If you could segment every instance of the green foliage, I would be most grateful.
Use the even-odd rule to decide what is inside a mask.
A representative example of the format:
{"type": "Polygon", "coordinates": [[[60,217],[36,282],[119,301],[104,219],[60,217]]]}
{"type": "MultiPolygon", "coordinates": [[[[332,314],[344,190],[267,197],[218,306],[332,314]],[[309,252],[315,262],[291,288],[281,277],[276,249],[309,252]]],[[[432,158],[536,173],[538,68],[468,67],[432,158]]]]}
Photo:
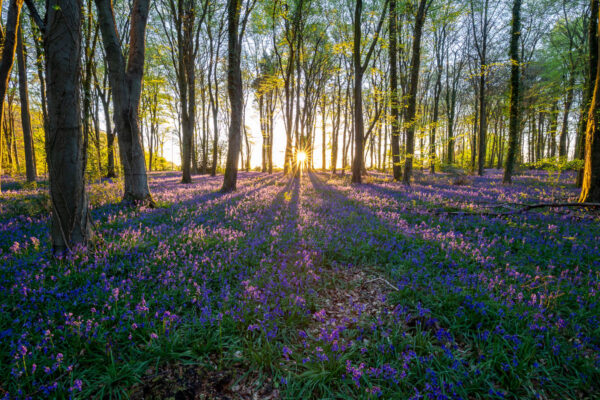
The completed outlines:
{"type": "MultiPolygon", "coordinates": [[[[50,199],[47,191],[39,191],[34,188],[33,193],[15,195],[11,196],[2,202],[2,206],[0,211],[6,215],[22,215],[30,217],[36,217],[49,214],[51,210],[50,199]]],[[[24,184],[24,186],[34,186],[30,184],[24,184]]]]}
{"type": "Polygon", "coordinates": [[[524,168],[545,170],[551,173],[561,173],[567,171],[576,171],[582,169],[584,165],[584,161],[579,159],[569,160],[564,157],[557,157],[553,158],[546,158],[538,161],[534,163],[528,163],[524,164],[524,168]]]}

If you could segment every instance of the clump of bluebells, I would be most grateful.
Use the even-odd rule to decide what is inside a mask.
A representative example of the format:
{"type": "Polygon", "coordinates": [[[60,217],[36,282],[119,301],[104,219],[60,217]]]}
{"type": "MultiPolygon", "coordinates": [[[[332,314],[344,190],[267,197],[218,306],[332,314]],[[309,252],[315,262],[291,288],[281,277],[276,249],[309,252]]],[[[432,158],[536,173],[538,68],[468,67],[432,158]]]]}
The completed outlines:
{"type": "MultiPolygon", "coordinates": [[[[48,250],[47,213],[32,213],[9,206],[23,191],[15,190],[0,194],[0,362],[0,398],[126,396],[151,365],[161,362],[220,361],[215,367],[226,369],[228,360],[242,361],[273,373],[283,397],[317,397],[456,399],[476,394],[490,398],[594,397],[600,393],[598,381],[600,366],[599,306],[600,276],[600,220],[581,211],[552,209],[507,216],[488,215],[492,211],[502,212],[505,204],[544,202],[577,196],[570,174],[561,175],[560,186],[538,170],[521,176],[511,188],[500,185],[500,171],[492,171],[469,186],[453,186],[445,175],[427,176],[408,189],[376,174],[372,183],[356,187],[312,173],[298,179],[243,172],[237,193],[218,194],[221,178],[198,177],[194,185],[179,185],[177,174],[155,174],[150,185],[160,207],[153,209],[124,208],[115,203],[120,196],[118,183],[106,183],[89,188],[100,242],[55,261],[48,250]],[[336,270],[374,268],[398,289],[387,293],[385,305],[375,319],[362,305],[348,302],[356,317],[329,315],[328,290],[346,290],[335,278],[336,270]]],[[[43,196],[43,189],[28,189],[27,196],[43,196]]]]}

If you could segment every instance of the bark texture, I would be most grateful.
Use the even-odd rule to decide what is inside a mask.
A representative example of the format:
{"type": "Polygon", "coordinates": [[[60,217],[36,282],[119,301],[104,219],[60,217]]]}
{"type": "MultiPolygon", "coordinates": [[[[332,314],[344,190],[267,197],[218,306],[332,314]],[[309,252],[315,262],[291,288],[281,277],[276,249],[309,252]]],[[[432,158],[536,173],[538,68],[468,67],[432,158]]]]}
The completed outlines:
{"type": "Polygon", "coordinates": [[[519,41],[521,33],[520,20],[521,0],[514,0],[512,14],[511,42],[510,43],[511,75],[511,90],[509,122],[509,141],[503,179],[503,184],[511,184],[518,146],[518,142],[520,121],[520,67],[519,41]]]}
{"type": "Polygon", "coordinates": [[[418,88],[420,64],[421,43],[422,33],[426,15],[428,0],[420,0],[416,16],[413,36],[412,53],[410,75],[410,84],[406,111],[404,121],[407,126],[406,131],[406,158],[402,180],[405,185],[409,185],[412,174],[415,142],[414,144],[416,117],[417,101],[416,97],[418,88]]]}
{"type": "Polygon", "coordinates": [[[223,185],[221,191],[226,192],[234,191],[236,187],[241,138],[241,131],[243,107],[243,101],[241,67],[241,48],[238,35],[241,9],[241,0],[228,0],[228,67],[227,74],[228,92],[231,108],[230,116],[229,141],[224,179],[223,185]]]}
{"type": "MultiPolygon", "coordinates": [[[[8,88],[11,71],[14,63],[14,59],[17,42],[17,36],[19,29],[19,23],[20,15],[23,3],[23,0],[11,0],[9,4],[6,24],[3,36],[0,30],[0,41],[3,42],[1,58],[0,59],[0,127],[3,127],[4,107],[4,101],[8,88]]],[[[0,156],[2,153],[2,141],[0,137],[0,156]]],[[[0,178],[2,173],[2,167],[0,161],[0,178]]]]}
{"type": "MultiPolygon", "coordinates": [[[[596,46],[596,53],[590,62],[596,61],[596,75],[592,100],[591,100],[587,123],[585,142],[585,160],[582,187],[579,201],[585,203],[593,203],[600,202],[600,134],[599,130],[600,114],[600,89],[599,85],[600,81],[600,56],[598,52],[598,46],[596,46]]],[[[598,35],[598,29],[595,34],[598,35]]]]}
{"type": "Polygon", "coordinates": [[[128,59],[126,63],[122,50],[111,1],[107,0],[95,0],[102,39],[105,50],[113,102],[115,126],[118,140],[120,157],[124,176],[124,202],[142,205],[155,206],[148,186],[144,152],[141,141],[139,122],[139,109],[145,53],[145,33],[149,9],[149,0],[135,0],[132,7],[131,15],[129,40],[128,59]]]}
{"type": "Polygon", "coordinates": [[[77,0],[54,0],[49,3],[47,18],[47,27],[44,38],[47,83],[48,129],[46,133],[46,153],[48,165],[52,209],[51,222],[51,237],[54,254],[61,254],[78,245],[85,245],[90,237],[88,205],[85,182],[86,152],[81,122],[80,80],[81,66],[81,34],[82,2],[77,0]]]}
{"type": "Polygon", "coordinates": [[[398,80],[397,39],[397,0],[390,0],[389,33],[390,40],[389,47],[390,69],[390,89],[391,95],[390,99],[391,125],[391,138],[392,160],[393,180],[400,181],[402,177],[402,172],[400,158],[400,108],[398,92],[398,80]]]}

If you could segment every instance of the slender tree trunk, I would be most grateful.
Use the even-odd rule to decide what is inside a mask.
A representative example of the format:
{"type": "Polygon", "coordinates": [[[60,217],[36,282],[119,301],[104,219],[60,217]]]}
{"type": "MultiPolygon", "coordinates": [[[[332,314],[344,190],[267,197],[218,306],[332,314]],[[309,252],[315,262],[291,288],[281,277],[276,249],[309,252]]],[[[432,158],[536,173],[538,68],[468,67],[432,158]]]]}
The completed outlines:
{"type": "Polygon", "coordinates": [[[354,110],[353,119],[354,133],[354,151],[352,167],[352,183],[362,183],[362,175],[366,170],[364,163],[364,125],[362,103],[362,85],[364,72],[369,63],[383,23],[387,9],[388,2],[384,3],[383,11],[373,40],[363,63],[361,50],[362,32],[361,21],[363,5],[363,0],[356,0],[356,4],[354,14],[353,60],[354,72],[354,110]]]}
{"type": "Polygon", "coordinates": [[[387,162],[388,142],[389,130],[389,126],[387,123],[384,128],[384,140],[382,158],[382,164],[383,172],[387,173],[388,168],[387,167],[387,162]]]}
{"type": "Polygon", "coordinates": [[[113,99],[114,114],[121,161],[124,173],[124,202],[154,206],[148,185],[144,152],[141,141],[139,121],[139,108],[145,52],[145,32],[149,9],[149,0],[135,0],[132,7],[129,52],[127,65],[123,56],[120,39],[116,27],[114,14],[110,0],[95,0],[99,22],[105,50],[113,99]]]}
{"type": "MultiPolygon", "coordinates": [[[[213,128],[213,162],[211,168],[211,176],[216,176],[216,173],[218,161],[218,142],[219,138],[218,123],[218,103],[214,103],[216,104],[212,108],[213,114],[212,112],[213,128]]],[[[215,84],[216,86],[216,81],[215,84]]]]}
{"type": "Polygon", "coordinates": [[[519,50],[519,43],[521,32],[521,22],[520,18],[521,6],[521,0],[514,0],[512,14],[512,22],[510,47],[511,69],[511,90],[509,124],[509,142],[503,179],[503,184],[511,184],[518,146],[518,142],[520,121],[520,70],[521,70],[519,50]]]}
{"type": "Polygon", "coordinates": [[[324,95],[322,98],[322,170],[325,171],[326,169],[326,114],[326,99],[324,95]]]}
{"type": "Polygon", "coordinates": [[[12,150],[14,155],[15,165],[16,166],[15,173],[20,173],[21,169],[20,160],[17,148],[17,142],[15,126],[14,115],[13,111],[12,102],[11,103],[9,115],[9,120],[11,137],[12,145],[12,150]]]}
{"type": "Polygon", "coordinates": [[[455,160],[454,153],[455,146],[454,127],[455,123],[456,99],[456,89],[454,85],[451,90],[448,84],[447,89],[450,93],[447,94],[447,104],[449,109],[448,114],[448,139],[447,158],[448,164],[454,164],[455,160]]]}
{"type": "Polygon", "coordinates": [[[48,116],[46,100],[47,99],[46,92],[46,82],[43,62],[44,58],[42,46],[41,41],[36,39],[38,35],[40,35],[38,27],[32,22],[32,31],[36,37],[33,41],[34,43],[36,57],[36,61],[35,61],[37,73],[40,84],[40,89],[41,107],[44,131],[46,132],[48,129],[48,116]]]}
{"type": "Polygon", "coordinates": [[[413,37],[409,93],[407,101],[407,106],[404,120],[407,125],[406,134],[406,157],[402,181],[405,185],[409,185],[412,175],[414,152],[415,148],[414,140],[416,120],[417,98],[417,94],[419,78],[421,56],[421,45],[422,33],[426,15],[427,0],[420,0],[415,22],[413,37]]]}
{"type": "Polygon", "coordinates": [[[475,109],[475,117],[473,121],[473,130],[471,138],[471,171],[475,172],[475,167],[477,151],[477,137],[479,117],[479,102],[476,100],[474,105],[475,109]]]}
{"type": "Polygon", "coordinates": [[[434,92],[433,119],[432,122],[432,127],[430,133],[430,172],[435,175],[436,151],[436,136],[437,126],[439,122],[439,101],[441,93],[441,83],[442,65],[439,63],[434,92]]]}
{"type": "Polygon", "coordinates": [[[337,91],[334,100],[332,104],[332,125],[331,166],[332,174],[336,175],[337,171],[338,152],[339,142],[339,134],[341,119],[341,104],[342,100],[341,95],[341,90],[340,73],[338,72],[336,81],[337,91]]]}
{"type": "Polygon", "coordinates": [[[348,79],[347,84],[344,101],[344,128],[342,140],[342,174],[344,174],[348,163],[347,157],[349,144],[347,140],[349,128],[349,108],[350,86],[350,79],[348,79]]]}
{"type": "Polygon", "coordinates": [[[105,118],[107,141],[107,178],[113,178],[117,176],[115,167],[114,146],[114,142],[115,136],[112,130],[111,121],[110,111],[109,106],[109,99],[110,95],[106,96],[108,97],[100,96],[102,103],[105,118]]]}
{"type": "Polygon", "coordinates": [[[274,115],[275,99],[273,99],[277,96],[273,93],[270,94],[270,99],[268,103],[268,133],[269,137],[268,148],[268,173],[271,174],[273,173],[273,147],[274,125],[274,115]]]}
{"type": "Polygon", "coordinates": [[[557,131],[559,114],[558,107],[558,99],[553,104],[551,112],[551,122],[549,131],[550,137],[550,157],[554,158],[556,156],[557,144],[557,131]]]}
{"type": "MultiPolygon", "coordinates": [[[[600,59],[598,43],[598,30],[596,30],[596,39],[590,45],[595,47],[595,52],[590,51],[590,66],[595,65],[596,75],[594,85],[594,89],[587,121],[585,148],[584,170],[582,183],[582,187],[579,202],[600,202],[600,121],[600,59]]],[[[599,12],[598,4],[596,4],[591,7],[595,14],[599,12]]],[[[600,21],[600,17],[596,20],[600,21]]]]}
{"type": "Polygon", "coordinates": [[[95,143],[98,172],[98,177],[101,178],[102,174],[101,145],[100,132],[99,109],[99,101],[98,97],[95,97],[94,102],[93,112],[94,132],[94,139],[95,143]]]}
{"type": "Polygon", "coordinates": [[[19,91],[21,107],[21,117],[23,136],[25,154],[26,170],[26,176],[27,182],[35,182],[37,178],[37,173],[35,159],[31,121],[29,110],[29,101],[27,75],[26,56],[26,51],[23,42],[22,28],[19,26],[17,49],[18,72],[19,78],[19,91]]]}
{"type": "Polygon", "coordinates": [[[362,37],[361,24],[362,8],[363,4],[362,0],[356,0],[354,20],[354,49],[353,53],[354,73],[354,112],[353,116],[354,140],[354,158],[352,164],[352,183],[362,183],[362,175],[364,127],[362,105],[362,87],[363,73],[361,53],[361,45],[362,37]]]}
{"type": "Polygon", "coordinates": [[[244,136],[246,151],[246,160],[245,169],[247,173],[250,170],[251,156],[251,147],[249,142],[248,133],[246,127],[242,123],[242,129],[244,136]]]}
{"type": "MultiPolygon", "coordinates": [[[[478,145],[478,156],[477,171],[479,176],[483,177],[487,150],[487,108],[486,99],[487,69],[487,57],[488,37],[490,21],[488,17],[489,9],[489,0],[485,0],[483,7],[482,26],[481,28],[482,36],[480,43],[475,36],[475,44],[480,63],[479,68],[479,91],[478,95],[479,105],[479,122],[478,145]]],[[[471,18],[474,36],[476,35],[473,8],[473,3],[471,0],[471,18]]]]}
{"type": "Polygon", "coordinates": [[[219,84],[217,74],[218,63],[220,48],[220,40],[221,30],[219,30],[217,39],[213,39],[212,31],[209,23],[207,30],[210,42],[209,43],[209,50],[212,57],[215,46],[216,48],[216,54],[214,54],[214,58],[208,72],[208,84],[210,108],[212,112],[213,132],[212,155],[212,162],[210,174],[212,177],[216,176],[218,161],[218,147],[219,133],[218,124],[219,102],[219,84]],[[212,86],[214,83],[214,93],[212,86]],[[214,44],[216,41],[216,46],[214,44]]]}
{"type": "MultiPolygon", "coordinates": [[[[598,25],[600,22],[598,17],[600,12],[600,0],[590,0],[590,6],[591,16],[588,27],[589,55],[589,72],[587,86],[584,95],[582,110],[583,111],[581,124],[579,145],[577,151],[576,158],[585,159],[586,137],[586,130],[588,123],[588,111],[590,107],[590,102],[593,97],[596,84],[596,78],[598,71],[598,53],[599,49],[598,40],[598,25]]],[[[578,187],[583,187],[584,169],[578,171],[576,183],[578,187]]]]}
{"type": "Polygon", "coordinates": [[[267,95],[263,93],[258,93],[258,100],[259,118],[262,140],[262,146],[261,150],[262,160],[261,159],[262,165],[261,172],[265,173],[267,170],[267,165],[268,161],[267,159],[268,139],[268,132],[264,97],[267,95]]]}
{"type": "MultiPolygon", "coordinates": [[[[0,127],[3,127],[4,107],[4,101],[8,88],[11,70],[14,62],[14,58],[17,44],[17,39],[19,28],[20,13],[23,5],[23,0],[10,0],[4,35],[0,38],[3,42],[0,64],[0,127]]],[[[0,179],[2,172],[1,160],[2,148],[2,143],[0,139],[0,179]]],[[[10,146],[7,151],[11,151],[10,146]]]]}
{"type": "Polygon", "coordinates": [[[391,0],[390,5],[389,28],[390,42],[389,46],[390,68],[390,91],[391,95],[390,100],[391,126],[391,139],[393,180],[398,181],[402,180],[402,172],[400,156],[400,146],[399,142],[400,136],[400,104],[398,93],[398,86],[397,35],[397,4],[396,0],[391,0]]]}
{"type": "Polygon", "coordinates": [[[567,157],[567,140],[569,128],[569,115],[573,101],[575,80],[575,75],[574,71],[571,71],[569,80],[568,85],[565,103],[563,118],[563,123],[560,137],[559,146],[559,157],[567,157]]]}
{"type": "Polygon", "coordinates": [[[479,89],[479,117],[479,125],[478,148],[478,175],[483,177],[486,153],[487,141],[487,116],[485,92],[486,81],[485,74],[485,60],[483,62],[480,73],[481,73],[479,89]]]}
{"type": "Polygon", "coordinates": [[[243,101],[241,67],[241,45],[239,42],[239,26],[241,7],[241,0],[228,0],[228,66],[227,75],[228,91],[231,109],[230,116],[229,139],[229,144],[223,185],[221,190],[225,192],[235,191],[236,187],[239,157],[240,151],[243,105],[243,101]]]}
{"type": "MultiPolygon", "coordinates": [[[[83,25],[84,46],[83,50],[84,64],[82,81],[83,97],[82,105],[83,109],[82,117],[84,140],[85,144],[89,142],[89,137],[92,130],[91,126],[93,121],[92,114],[92,83],[94,59],[94,51],[96,40],[96,35],[93,31],[93,25],[91,12],[85,16],[85,22],[83,25]]],[[[88,1],[87,7],[91,9],[91,2],[88,1]]],[[[100,170],[98,174],[102,174],[100,170]]]]}
{"type": "Polygon", "coordinates": [[[195,4],[190,0],[179,0],[182,4],[180,8],[180,17],[182,20],[182,32],[178,32],[179,79],[182,123],[182,183],[191,183],[192,160],[193,161],[197,170],[197,158],[194,153],[194,134],[196,110],[195,103],[195,72],[194,41],[193,41],[195,18],[195,4]]]}
{"type": "Polygon", "coordinates": [[[499,146],[496,169],[502,169],[503,165],[505,141],[504,136],[504,120],[501,116],[500,122],[499,141],[499,146]]]}
{"type": "Polygon", "coordinates": [[[48,104],[49,128],[46,134],[46,151],[48,163],[51,201],[52,206],[51,219],[51,237],[54,254],[61,254],[77,245],[86,245],[90,235],[88,205],[85,182],[86,151],[81,123],[80,104],[81,30],[82,6],[81,1],[69,0],[58,0],[55,7],[47,7],[47,26],[44,41],[46,60],[46,75],[48,83],[48,104]]]}

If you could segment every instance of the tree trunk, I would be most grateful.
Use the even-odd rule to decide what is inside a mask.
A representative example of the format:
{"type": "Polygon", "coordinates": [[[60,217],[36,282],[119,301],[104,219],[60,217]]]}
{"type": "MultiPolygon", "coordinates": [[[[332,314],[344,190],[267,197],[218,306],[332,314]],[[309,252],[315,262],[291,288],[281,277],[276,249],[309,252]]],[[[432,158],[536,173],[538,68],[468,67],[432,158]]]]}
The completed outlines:
{"type": "Polygon", "coordinates": [[[455,141],[454,132],[456,105],[456,88],[454,83],[451,90],[448,84],[447,87],[447,93],[446,102],[449,110],[448,113],[448,137],[447,160],[448,164],[453,164],[455,161],[454,155],[455,141]]]}
{"type": "Polygon", "coordinates": [[[246,160],[245,169],[247,173],[250,170],[251,156],[251,149],[248,136],[248,133],[245,125],[242,125],[242,130],[244,135],[246,151],[246,160]]]}
{"type": "Polygon", "coordinates": [[[326,105],[327,107],[325,95],[322,98],[322,170],[325,171],[326,169],[326,105]]]}
{"type": "Polygon", "coordinates": [[[85,182],[86,152],[81,123],[80,95],[81,29],[82,6],[81,1],[69,0],[57,0],[57,7],[47,7],[47,26],[44,39],[46,62],[46,74],[48,85],[48,130],[46,134],[46,151],[49,171],[50,195],[52,205],[51,222],[51,237],[54,254],[61,254],[78,245],[86,245],[90,235],[88,205],[85,182]]]}
{"type": "Polygon", "coordinates": [[[573,102],[574,92],[575,79],[575,75],[574,71],[571,71],[569,80],[568,85],[565,103],[565,107],[563,117],[563,123],[560,137],[559,146],[559,157],[567,157],[567,150],[568,122],[570,110],[573,102]]]}
{"type": "Polygon", "coordinates": [[[271,174],[273,173],[273,146],[274,124],[274,114],[275,100],[276,94],[270,94],[270,99],[268,103],[268,133],[269,137],[268,148],[268,173],[271,174]]]}
{"type": "Polygon", "coordinates": [[[107,141],[107,178],[113,178],[117,176],[115,168],[114,145],[115,134],[112,131],[110,114],[109,103],[109,99],[102,96],[101,97],[105,118],[107,141]]]}
{"type": "Polygon", "coordinates": [[[99,100],[97,95],[94,100],[93,116],[94,126],[94,139],[95,143],[96,153],[98,172],[98,178],[101,178],[102,174],[101,146],[100,132],[99,109],[99,100]]]}
{"type": "Polygon", "coordinates": [[[196,108],[195,107],[195,72],[194,41],[193,41],[195,18],[195,6],[193,1],[189,0],[179,0],[180,10],[179,17],[181,20],[181,30],[177,34],[178,39],[179,83],[181,114],[182,140],[182,183],[191,183],[192,158],[196,161],[194,154],[194,135],[196,108]]]}
{"type": "Polygon", "coordinates": [[[262,146],[261,151],[262,159],[261,161],[262,165],[261,172],[265,173],[267,171],[267,167],[268,159],[267,161],[268,139],[269,141],[268,134],[267,121],[266,117],[265,102],[264,96],[267,95],[263,93],[258,93],[258,100],[259,118],[262,140],[262,146]]]}
{"type": "Polygon", "coordinates": [[[363,4],[363,0],[356,0],[354,19],[353,55],[354,77],[354,113],[353,117],[354,135],[354,151],[352,167],[352,183],[362,183],[362,175],[366,170],[364,163],[364,126],[362,106],[362,83],[364,74],[373,53],[374,47],[377,43],[380,31],[385,18],[388,2],[385,2],[380,20],[376,29],[375,35],[367,52],[364,63],[362,59],[361,46],[362,37],[361,22],[363,4]]]}
{"type": "Polygon", "coordinates": [[[421,38],[426,15],[426,6],[427,0],[420,0],[415,22],[413,37],[410,78],[410,84],[404,121],[407,125],[406,134],[406,157],[402,182],[406,185],[410,185],[413,167],[414,147],[414,141],[416,118],[417,94],[420,68],[421,38]]]}
{"type": "Polygon", "coordinates": [[[239,43],[239,26],[241,7],[241,0],[228,0],[228,68],[227,73],[228,93],[231,107],[230,114],[229,143],[223,185],[221,191],[228,192],[236,190],[239,155],[240,154],[243,101],[241,67],[241,43],[239,43]]]}
{"type": "Polygon", "coordinates": [[[29,110],[29,103],[26,60],[26,51],[23,42],[22,28],[19,26],[17,49],[18,72],[19,78],[19,91],[21,107],[21,116],[26,166],[26,176],[27,182],[35,182],[37,178],[37,173],[35,159],[31,121],[29,110]]]}
{"type": "Polygon", "coordinates": [[[210,108],[212,112],[213,131],[212,154],[212,163],[210,173],[211,176],[216,176],[218,161],[218,145],[219,135],[218,124],[219,102],[219,84],[217,74],[220,48],[221,26],[220,26],[217,37],[213,37],[210,20],[207,25],[207,32],[209,39],[209,50],[211,57],[211,64],[207,76],[209,95],[210,108]],[[212,86],[214,83],[214,93],[212,86]]]}
{"type": "Polygon", "coordinates": [[[398,92],[398,70],[397,53],[398,49],[397,44],[397,0],[391,0],[390,5],[389,28],[390,42],[389,46],[390,68],[390,91],[391,95],[390,99],[391,127],[391,139],[393,179],[399,182],[402,178],[402,172],[400,156],[400,146],[399,142],[400,136],[400,108],[398,92]]]}
{"type": "Polygon", "coordinates": [[[512,14],[512,22],[510,47],[511,69],[511,91],[509,121],[509,142],[503,179],[503,184],[511,184],[518,145],[519,130],[520,122],[520,73],[521,67],[519,53],[519,43],[521,32],[520,22],[521,0],[514,0],[512,14]]]}
{"type": "Polygon", "coordinates": [[[554,158],[556,156],[557,144],[556,136],[557,132],[559,114],[558,107],[558,99],[553,104],[551,111],[551,121],[549,130],[550,138],[550,157],[554,158]]]}
{"type": "Polygon", "coordinates": [[[477,150],[477,134],[478,130],[479,112],[479,103],[476,98],[474,106],[475,108],[475,117],[473,121],[473,131],[471,137],[471,144],[470,142],[471,148],[471,171],[475,172],[475,166],[477,150]]]}
{"type": "MultiPolygon", "coordinates": [[[[0,62],[0,127],[3,127],[4,107],[4,101],[8,87],[10,78],[10,74],[14,61],[15,52],[17,44],[17,37],[19,29],[19,23],[21,8],[22,10],[23,0],[10,0],[4,35],[0,38],[3,42],[2,52],[0,62]]],[[[2,142],[0,139],[0,179],[2,172],[1,160],[2,148],[2,142]]],[[[7,151],[11,151],[10,146],[7,151]]]]}
{"type": "Polygon", "coordinates": [[[430,133],[430,172],[435,175],[436,151],[436,133],[437,127],[439,120],[439,101],[441,93],[441,83],[442,67],[441,63],[438,64],[438,68],[434,92],[433,118],[432,123],[432,127],[430,133]]]}
{"type": "Polygon", "coordinates": [[[95,0],[106,56],[109,77],[113,98],[114,115],[121,161],[124,173],[124,202],[146,205],[153,207],[154,203],[148,186],[144,152],[141,141],[139,122],[139,108],[145,51],[145,32],[149,9],[149,0],[135,0],[132,7],[129,50],[127,66],[124,59],[111,2],[110,0],[95,0]]]}
{"type": "Polygon", "coordinates": [[[362,183],[362,173],[364,128],[362,106],[362,85],[363,73],[361,53],[361,42],[362,38],[361,25],[362,8],[363,4],[362,0],[356,0],[354,20],[354,48],[353,52],[354,74],[354,112],[353,117],[354,139],[354,156],[352,164],[352,183],[362,183]]]}
{"type": "MultiPolygon", "coordinates": [[[[588,27],[589,55],[589,66],[587,86],[584,93],[583,105],[582,106],[583,111],[581,124],[579,145],[577,149],[576,158],[585,159],[585,144],[586,130],[588,119],[588,115],[587,110],[589,110],[590,102],[593,96],[596,83],[596,77],[598,70],[598,27],[599,21],[598,17],[600,12],[600,0],[590,0],[590,6],[591,16],[588,27]]],[[[584,169],[579,169],[577,175],[576,186],[581,187],[583,186],[584,169]]]]}
{"type": "Polygon", "coordinates": [[[338,154],[339,142],[339,134],[341,118],[341,104],[342,100],[341,95],[341,91],[342,87],[340,79],[340,73],[338,70],[336,83],[337,91],[334,100],[332,104],[332,127],[331,166],[332,174],[336,175],[337,171],[338,154]]]}
{"type": "MultiPolygon", "coordinates": [[[[579,202],[600,202],[600,134],[599,130],[600,116],[600,85],[600,59],[598,43],[598,30],[596,30],[596,38],[590,43],[593,47],[595,43],[595,52],[590,51],[591,58],[590,65],[595,65],[595,69],[596,75],[594,85],[594,89],[587,121],[585,148],[584,170],[582,183],[582,187],[579,202]]],[[[599,9],[598,4],[592,4],[592,10],[597,14],[599,9]]]]}

